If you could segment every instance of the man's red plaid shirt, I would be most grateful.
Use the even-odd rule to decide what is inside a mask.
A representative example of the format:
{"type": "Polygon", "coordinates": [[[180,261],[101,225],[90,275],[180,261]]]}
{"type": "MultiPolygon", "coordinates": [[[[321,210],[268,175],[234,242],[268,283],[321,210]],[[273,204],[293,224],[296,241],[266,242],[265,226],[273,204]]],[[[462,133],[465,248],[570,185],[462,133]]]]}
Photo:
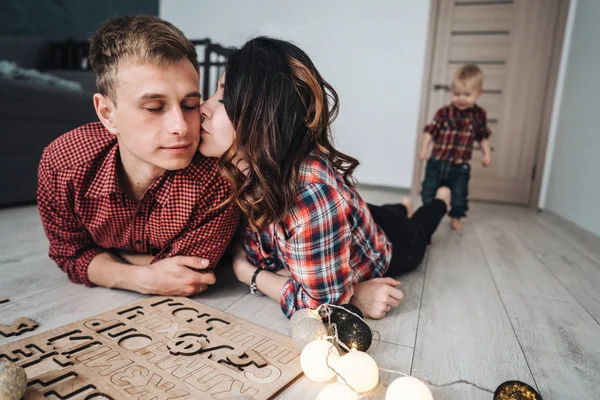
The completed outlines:
{"type": "Polygon", "coordinates": [[[64,134],[45,149],[40,163],[38,177],[38,206],[46,234],[50,242],[49,255],[73,282],[94,286],[88,279],[88,265],[97,255],[114,249],[153,255],[153,262],[177,255],[197,256],[209,259],[211,268],[215,266],[229,243],[239,221],[239,209],[231,205],[212,210],[226,199],[229,193],[229,185],[219,172],[216,159],[204,158],[198,153],[187,168],[167,172],[154,182],[137,204],[126,195],[119,183],[116,166],[119,161],[117,139],[99,123],[91,123],[64,134]]]}

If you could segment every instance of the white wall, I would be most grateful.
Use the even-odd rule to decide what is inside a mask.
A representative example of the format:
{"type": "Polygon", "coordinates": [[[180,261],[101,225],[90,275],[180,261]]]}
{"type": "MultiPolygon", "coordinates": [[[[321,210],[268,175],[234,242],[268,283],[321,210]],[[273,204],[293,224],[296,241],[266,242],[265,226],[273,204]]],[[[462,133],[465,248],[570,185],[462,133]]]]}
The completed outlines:
{"type": "Polygon", "coordinates": [[[598,164],[600,145],[600,136],[598,118],[600,110],[600,53],[598,49],[598,38],[600,38],[600,2],[596,0],[578,0],[576,7],[562,95],[562,99],[559,111],[555,142],[545,203],[547,209],[570,220],[595,234],[600,236],[600,164],[598,164]]]}
{"type": "Polygon", "coordinates": [[[361,183],[410,188],[412,181],[412,172],[416,141],[421,85],[423,74],[430,2],[425,0],[380,0],[376,2],[339,0],[307,0],[297,1],[263,0],[252,1],[244,0],[160,0],[159,16],[175,24],[191,39],[209,37],[224,46],[239,46],[252,37],[259,35],[269,35],[293,41],[308,53],[326,80],[334,86],[340,97],[340,114],[333,127],[336,142],[341,150],[359,159],[361,165],[355,174],[361,183]]]}

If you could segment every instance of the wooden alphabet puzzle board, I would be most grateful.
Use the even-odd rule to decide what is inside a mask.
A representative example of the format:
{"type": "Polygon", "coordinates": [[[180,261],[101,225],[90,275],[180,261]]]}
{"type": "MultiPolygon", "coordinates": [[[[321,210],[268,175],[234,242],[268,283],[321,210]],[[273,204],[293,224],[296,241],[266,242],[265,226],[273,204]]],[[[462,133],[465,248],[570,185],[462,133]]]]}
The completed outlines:
{"type": "Polygon", "coordinates": [[[239,397],[266,399],[274,397],[301,374],[300,358],[290,338],[186,298],[172,297],[152,297],[117,309],[0,347],[0,358],[6,358],[21,365],[27,373],[29,384],[24,399],[121,399],[158,400],[225,399],[239,397]]]}

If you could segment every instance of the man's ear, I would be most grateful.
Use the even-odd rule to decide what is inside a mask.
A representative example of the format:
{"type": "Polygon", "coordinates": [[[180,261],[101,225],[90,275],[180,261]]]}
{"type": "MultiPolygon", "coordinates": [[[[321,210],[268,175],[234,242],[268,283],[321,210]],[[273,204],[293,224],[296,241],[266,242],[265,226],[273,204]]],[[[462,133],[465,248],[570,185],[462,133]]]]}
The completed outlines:
{"type": "Polygon", "coordinates": [[[95,93],[93,97],[95,110],[100,121],[109,132],[115,135],[119,132],[118,131],[113,117],[114,113],[115,106],[112,100],[107,96],[103,95],[99,93],[95,93]]]}

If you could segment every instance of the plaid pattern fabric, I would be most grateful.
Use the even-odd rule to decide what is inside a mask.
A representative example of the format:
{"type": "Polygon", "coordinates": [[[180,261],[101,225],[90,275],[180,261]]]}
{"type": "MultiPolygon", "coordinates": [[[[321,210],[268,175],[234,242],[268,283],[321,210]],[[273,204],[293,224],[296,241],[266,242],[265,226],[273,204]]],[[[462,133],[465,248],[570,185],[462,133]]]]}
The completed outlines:
{"type": "Polygon", "coordinates": [[[355,190],[345,184],[342,177],[334,171],[328,160],[322,157],[310,156],[300,170],[297,203],[280,224],[272,225],[260,232],[254,232],[246,225],[243,244],[249,261],[255,266],[275,271],[285,267],[292,276],[284,285],[280,302],[283,313],[289,318],[298,309],[309,307],[313,309],[324,303],[344,304],[349,302],[353,293],[353,284],[384,275],[390,263],[392,246],[385,234],[375,223],[366,204],[355,190]]]}
{"type": "Polygon", "coordinates": [[[38,171],[38,206],[44,228],[50,242],[49,255],[73,282],[94,286],[89,280],[87,272],[90,261],[99,254],[114,249],[154,255],[153,262],[177,255],[199,256],[210,260],[210,266],[214,267],[224,252],[239,222],[239,210],[233,206],[210,210],[225,200],[229,192],[229,183],[219,174],[215,159],[204,158],[198,153],[188,167],[182,170],[168,171],[151,186],[137,205],[120,187],[117,176],[118,146],[116,137],[108,133],[100,123],[91,123],[62,135],[44,150],[38,171]]]}
{"type": "Polygon", "coordinates": [[[491,132],[487,125],[487,118],[485,110],[476,105],[469,109],[461,110],[451,104],[438,110],[432,122],[424,128],[424,133],[430,133],[433,139],[433,148],[431,156],[432,159],[447,161],[456,164],[468,163],[472,159],[473,141],[479,142],[490,137],[491,132]]]}

